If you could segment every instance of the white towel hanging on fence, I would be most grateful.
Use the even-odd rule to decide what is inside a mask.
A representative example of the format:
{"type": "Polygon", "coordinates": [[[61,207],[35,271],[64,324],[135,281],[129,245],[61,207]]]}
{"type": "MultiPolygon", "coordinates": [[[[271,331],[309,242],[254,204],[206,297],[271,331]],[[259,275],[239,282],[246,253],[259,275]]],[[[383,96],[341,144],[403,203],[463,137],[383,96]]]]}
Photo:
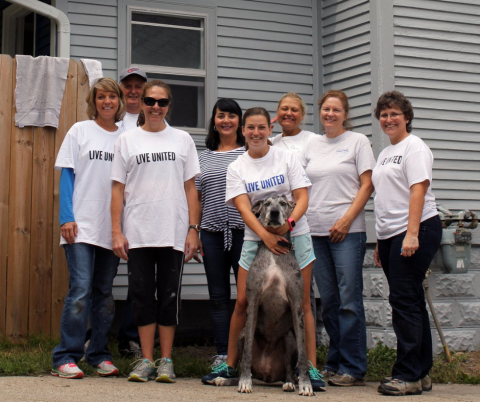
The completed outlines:
{"type": "Polygon", "coordinates": [[[88,77],[89,79],[89,84],[90,88],[91,88],[93,84],[98,78],[102,78],[103,76],[102,65],[100,61],[92,59],[80,59],[84,66],[88,77]]]}
{"type": "Polygon", "coordinates": [[[67,77],[70,59],[64,58],[41,56],[35,58],[23,55],[16,55],[17,64],[15,98],[16,113],[15,116],[15,125],[19,127],[32,126],[42,127],[47,126],[58,128],[60,111],[67,77]]]}

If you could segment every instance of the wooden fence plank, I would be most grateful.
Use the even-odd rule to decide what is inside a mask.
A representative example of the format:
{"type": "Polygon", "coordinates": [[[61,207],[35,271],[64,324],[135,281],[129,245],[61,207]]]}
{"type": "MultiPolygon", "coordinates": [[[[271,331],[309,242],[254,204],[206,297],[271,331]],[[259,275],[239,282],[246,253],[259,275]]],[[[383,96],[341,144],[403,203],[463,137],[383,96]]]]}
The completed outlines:
{"type": "Polygon", "coordinates": [[[12,115],[13,87],[12,81],[13,69],[13,59],[8,55],[0,55],[0,92],[2,95],[0,98],[0,337],[5,335],[6,314],[7,264],[8,240],[8,219],[9,207],[8,209],[10,170],[10,150],[12,115]]]}
{"type": "Polygon", "coordinates": [[[29,312],[29,325],[28,330],[29,334],[43,334],[50,335],[51,327],[51,299],[52,255],[53,205],[53,178],[55,127],[35,127],[34,132],[32,186],[32,208],[30,262],[30,285],[29,312]]]}
{"type": "MultiPolygon", "coordinates": [[[[12,118],[11,159],[9,205],[8,255],[9,257],[7,275],[7,297],[6,336],[15,342],[21,342],[25,340],[28,330],[28,320],[29,274],[31,230],[31,203],[33,127],[19,128],[15,126],[12,118]]],[[[16,60],[13,71],[13,87],[16,83],[16,60]]]]}
{"type": "MultiPolygon", "coordinates": [[[[52,291],[51,295],[52,299],[51,312],[51,333],[53,337],[58,337],[60,332],[60,321],[65,298],[68,290],[68,283],[69,275],[65,255],[63,249],[59,246],[60,236],[60,230],[58,218],[59,214],[59,188],[60,172],[55,170],[53,174],[54,181],[53,202],[53,222],[52,275],[52,291]]],[[[55,135],[54,154],[55,159],[66,134],[71,127],[77,120],[76,116],[77,112],[77,62],[70,60],[68,74],[61,109],[59,125],[55,135]]]]}
{"type": "Polygon", "coordinates": [[[77,121],[83,121],[88,119],[87,112],[86,114],[87,108],[87,104],[86,99],[88,95],[90,90],[88,77],[84,68],[84,64],[78,61],[78,75],[77,106],[77,121]]]}

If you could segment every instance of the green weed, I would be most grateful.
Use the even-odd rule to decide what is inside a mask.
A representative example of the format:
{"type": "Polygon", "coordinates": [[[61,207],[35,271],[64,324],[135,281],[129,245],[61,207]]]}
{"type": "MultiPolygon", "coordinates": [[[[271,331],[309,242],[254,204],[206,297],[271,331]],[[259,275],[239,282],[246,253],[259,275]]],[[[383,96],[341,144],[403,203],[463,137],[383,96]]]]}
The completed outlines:
{"type": "MultiPolygon", "coordinates": [[[[50,374],[52,349],[58,344],[58,340],[37,336],[32,336],[23,344],[14,344],[0,337],[0,376],[15,376],[46,375],[50,374]]],[[[175,372],[178,377],[200,378],[210,371],[212,348],[192,346],[174,348],[172,357],[174,362],[175,372]]],[[[463,353],[452,353],[452,362],[448,363],[443,354],[435,358],[430,375],[434,383],[480,384],[480,377],[473,377],[462,372],[462,363],[469,357],[463,353]]],[[[376,347],[369,350],[367,354],[368,367],[366,377],[366,381],[378,381],[385,376],[391,375],[391,369],[396,358],[396,350],[379,343],[376,347]]],[[[124,358],[120,356],[117,350],[116,344],[113,340],[109,346],[112,353],[112,360],[119,369],[122,376],[126,377],[131,370],[134,359],[124,358]]],[[[317,349],[317,357],[318,367],[322,368],[326,363],[328,352],[328,348],[322,346],[317,349]]],[[[79,365],[87,376],[97,376],[95,369],[82,361],[79,365]]],[[[158,348],[154,351],[154,358],[157,359],[161,357],[158,348]]]]}

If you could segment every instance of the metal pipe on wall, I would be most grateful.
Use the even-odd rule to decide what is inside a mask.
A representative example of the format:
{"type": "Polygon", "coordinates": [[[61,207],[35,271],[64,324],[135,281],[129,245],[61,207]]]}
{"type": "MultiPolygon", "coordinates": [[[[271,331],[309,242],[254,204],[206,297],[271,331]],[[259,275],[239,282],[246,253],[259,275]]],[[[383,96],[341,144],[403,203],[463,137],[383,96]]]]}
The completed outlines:
{"type": "Polygon", "coordinates": [[[41,2],[37,0],[6,0],[9,2],[24,7],[53,20],[57,26],[58,39],[57,54],[58,57],[70,58],[70,33],[71,31],[69,19],[62,11],[50,5],[41,2]]]}

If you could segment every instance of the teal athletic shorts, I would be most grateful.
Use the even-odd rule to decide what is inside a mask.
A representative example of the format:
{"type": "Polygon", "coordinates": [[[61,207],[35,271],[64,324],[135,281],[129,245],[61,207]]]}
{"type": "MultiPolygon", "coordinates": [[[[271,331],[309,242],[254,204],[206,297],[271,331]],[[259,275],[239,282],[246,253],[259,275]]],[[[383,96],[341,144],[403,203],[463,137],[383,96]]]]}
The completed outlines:
{"type": "MultiPolygon", "coordinates": [[[[316,260],[314,253],[310,232],[309,233],[291,238],[295,248],[295,255],[301,270],[316,260]]],[[[244,240],[240,258],[239,265],[247,271],[252,263],[254,258],[256,255],[258,247],[258,241],[244,240]]]]}

